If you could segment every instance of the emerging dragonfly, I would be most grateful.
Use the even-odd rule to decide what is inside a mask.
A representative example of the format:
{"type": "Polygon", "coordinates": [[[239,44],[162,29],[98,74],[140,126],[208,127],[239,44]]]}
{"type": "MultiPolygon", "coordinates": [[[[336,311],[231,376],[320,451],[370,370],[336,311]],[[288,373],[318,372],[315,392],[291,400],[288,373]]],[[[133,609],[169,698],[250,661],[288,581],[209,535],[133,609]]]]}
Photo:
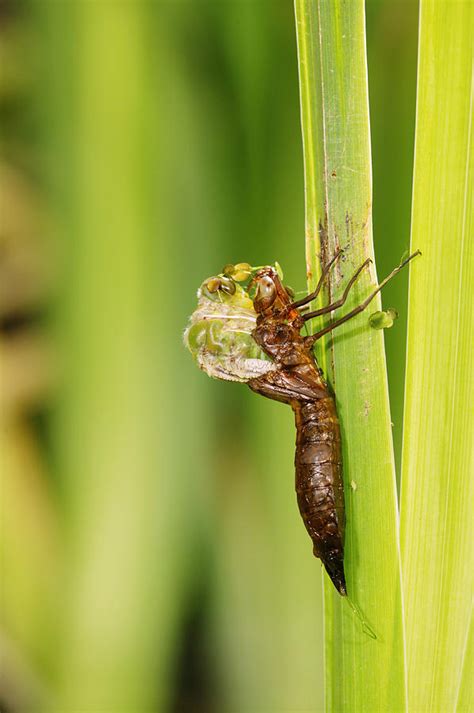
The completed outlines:
{"type": "Polygon", "coordinates": [[[317,297],[331,268],[341,255],[340,250],[324,268],[315,291],[295,302],[289,290],[283,285],[279,265],[253,268],[246,263],[226,266],[220,275],[206,279],[198,291],[198,305],[185,331],[184,341],[201,368],[211,377],[247,383],[252,390],[269,398],[289,404],[295,413],[296,429],[296,449],[295,460],[297,501],[302,518],[313,543],[313,554],[321,559],[335,587],[343,597],[347,594],[344,567],[344,494],[342,475],[341,435],[334,397],[323,377],[313,352],[315,342],[365,309],[384,285],[417,255],[417,251],[401,262],[360,305],[311,336],[303,336],[300,332],[305,323],[312,318],[329,313],[343,306],[354,283],[371,261],[367,259],[351,277],[340,299],[315,311],[305,312],[301,309],[317,297]]]}

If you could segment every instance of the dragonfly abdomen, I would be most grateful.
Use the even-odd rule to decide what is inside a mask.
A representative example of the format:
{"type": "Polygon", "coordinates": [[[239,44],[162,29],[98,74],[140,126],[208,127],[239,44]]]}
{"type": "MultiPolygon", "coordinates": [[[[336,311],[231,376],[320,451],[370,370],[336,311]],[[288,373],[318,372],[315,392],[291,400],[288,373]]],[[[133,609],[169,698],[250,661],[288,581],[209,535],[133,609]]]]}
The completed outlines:
{"type": "Polygon", "coordinates": [[[346,588],[343,563],[344,518],[344,496],[343,491],[340,428],[334,401],[328,391],[327,396],[313,401],[300,401],[292,403],[295,414],[297,432],[295,462],[295,485],[299,510],[307,530],[312,540],[314,555],[321,559],[333,583],[342,595],[346,595],[346,588]]]}

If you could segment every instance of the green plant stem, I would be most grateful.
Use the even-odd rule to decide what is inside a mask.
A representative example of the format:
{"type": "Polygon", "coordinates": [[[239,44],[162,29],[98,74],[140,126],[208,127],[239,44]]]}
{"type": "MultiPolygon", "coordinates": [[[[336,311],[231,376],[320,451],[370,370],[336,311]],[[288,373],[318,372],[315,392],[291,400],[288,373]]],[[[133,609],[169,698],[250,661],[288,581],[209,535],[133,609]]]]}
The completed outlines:
{"type": "MultiPolygon", "coordinates": [[[[396,491],[383,336],[368,326],[368,314],[381,308],[378,297],[370,310],[341,327],[319,349],[317,356],[334,387],[342,429],[346,511],[345,565],[349,596],[361,610],[376,633],[377,640],[370,639],[351,610],[335,592],[325,576],[326,684],[327,709],[337,711],[405,711],[406,693],[396,491]]],[[[371,207],[372,199],[364,9],[363,1],[295,0],[296,10],[305,170],[306,208],[306,245],[308,284],[312,289],[320,273],[319,258],[325,263],[340,247],[345,249],[343,258],[332,272],[326,299],[338,297],[355,269],[368,257],[373,258],[371,207]]],[[[346,313],[362,301],[377,280],[373,270],[361,276],[341,313],[346,313]]]]}

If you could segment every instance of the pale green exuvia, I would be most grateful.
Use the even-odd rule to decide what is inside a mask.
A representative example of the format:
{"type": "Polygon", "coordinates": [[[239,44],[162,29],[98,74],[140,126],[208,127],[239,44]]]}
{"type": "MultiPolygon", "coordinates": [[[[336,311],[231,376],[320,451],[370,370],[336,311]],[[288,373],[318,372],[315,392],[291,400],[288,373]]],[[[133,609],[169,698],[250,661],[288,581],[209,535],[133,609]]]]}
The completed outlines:
{"type": "Polygon", "coordinates": [[[191,316],[183,337],[185,345],[189,350],[201,369],[209,376],[218,379],[245,383],[276,368],[274,364],[253,339],[252,332],[256,326],[257,316],[247,290],[233,280],[229,282],[232,292],[227,292],[221,289],[213,291],[209,287],[213,281],[227,280],[225,275],[205,279],[197,293],[198,304],[191,316]]]}

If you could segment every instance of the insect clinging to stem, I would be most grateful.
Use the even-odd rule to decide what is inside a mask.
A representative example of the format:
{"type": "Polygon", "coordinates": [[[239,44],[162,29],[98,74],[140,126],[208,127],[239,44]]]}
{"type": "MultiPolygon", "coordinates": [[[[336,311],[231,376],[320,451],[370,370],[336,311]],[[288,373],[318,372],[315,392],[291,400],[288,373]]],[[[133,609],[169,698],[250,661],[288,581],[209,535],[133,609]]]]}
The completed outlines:
{"type": "Polygon", "coordinates": [[[416,251],[400,263],[369,295],[362,303],[309,336],[301,335],[302,327],[312,318],[331,313],[344,305],[354,284],[371,261],[367,260],[357,269],[349,280],[340,298],[330,304],[309,312],[304,310],[319,294],[331,269],[344,252],[340,249],[323,269],[315,290],[300,300],[294,300],[289,290],[283,285],[281,271],[278,265],[253,268],[246,263],[226,266],[221,274],[205,281],[198,292],[198,307],[193,314],[184,336],[185,343],[203,370],[213,377],[244,382],[255,392],[274,400],[289,404],[294,411],[296,424],[295,485],[299,510],[313,544],[313,552],[322,562],[337,591],[343,596],[347,595],[344,567],[344,498],[340,428],[334,397],[320,370],[313,352],[314,343],[363,311],[386,284],[420,252],[416,251]]]}

